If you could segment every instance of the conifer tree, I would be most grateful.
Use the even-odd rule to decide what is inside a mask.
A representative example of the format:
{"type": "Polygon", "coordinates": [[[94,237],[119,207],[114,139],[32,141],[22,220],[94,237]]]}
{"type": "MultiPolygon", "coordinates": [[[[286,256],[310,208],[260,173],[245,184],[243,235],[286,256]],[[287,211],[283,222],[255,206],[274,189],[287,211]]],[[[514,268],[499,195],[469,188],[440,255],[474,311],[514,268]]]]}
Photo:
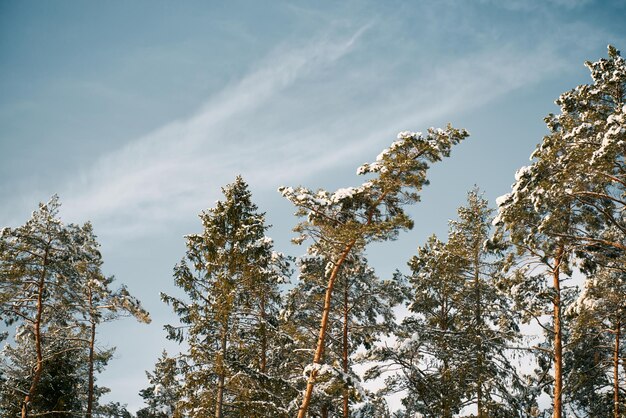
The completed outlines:
{"type": "Polygon", "coordinates": [[[430,163],[439,161],[450,154],[451,147],[468,136],[466,130],[458,130],[448,126],[447,130],[429,129],[427,134],[403,132],[398,135],[398,140],[380,154],[376,162],[361,166],[356,173],[364,175],[373,174],[373,178],[359,187],[340,189],[333,193],[322,190],[315,192],[302,187],[296,188],[282,187],[278,190],[297,207],[296,215],[305,218],[294,230],[301,235],[294,240],[301,243],[310,238],[312,243],[308,250],[310,255],[321,255],[329,260],[332,266],[326,287],[318,337],[306,387],[298,414],[298,418],[306,417],[325,349],[333,293],[340,268],[352,253],[361,251],[369,242],[386,240],[395,238],[401,230],[411,228],[412,222],[403,210],[404,205],[417,202],[422,187],[427,184],[426,173],[430,163]]]}
{"type": "MultiPolygon", "coordinates": [[[[84,402],[83,391],[86,385],[86,364],[81,345],[67,338],[63,339],[53,338],[49,339],[44,335],[42,343],[43,360],[37,389],[31,399],[28,411],[29,415],[43,415],[58,418],[68,418],[81,414],[83,410],[84,402]]],[[[21,405],[24,397],[32,383],[33,373],[36,369],[37,361],[36,355],[35,336],[29,328],[19,325],[15,338],[15,343],[4,347],[0,368],[4,379],[0,387],[0,416],[7,417],[17,417],[21,415],[21,405]]],[[[65,324],[60,323],[48,326],[49,333],[65,332],[65,324]]]]}
{"type": "Polygon", "coordinates": [[[499,219],[520,251],[541,267],[542,272],[531,274],[528,267],[526,273],[518,274],[516,283],[511,283],[511,288],[516,291],[520,307],[532,307],[526,312],[537,318],[546,312],[542,301],[552,300],[552,329],[546,329],[553,344],[554,378],[554,416],[560,418],[563,413],[562,393],[563,389],[563,313],[562,275],[570,275],[572,255],[595,259],[592,264],[598,262],[598,255],[603,258],[610,252],[614,263],[623,265],[625,261],[624,187],[626,183],[624,159],[625,122],[624,89],[626,78],[626,65],[615,48],[609,45],[609,59],[585,64],[590,68],[594,84],[580,86],[561,96],[556,102],[561,108],[561,115],[549,115],[546,119],[550,132],[532,154],[533,164],[518,171],[512,192],[499,200],[499,219]],[[543,280],[546,274],[551,276],[552,286],[547,289],[543,280]]]}
{"type": "Polygon", "coordinates": [[[370,379],[398,367],[401,373],[388,377],[386,393],[408,390],[404,402],[407,414],[422,413],[448,417],[471,405],[476,409],[478,417],[493,416],[520,416],[516,413],[524,408],[517,395],[522,390],[519,378],[510,360],[509,345],[518,340],[519,330],[508,300],[498,289],[501,269],[506,259],[501,245],[489,239],[492,211],[477,189],[468,192],[468,204],[458,209],[459,220],[450,221],[449,242],[443,243],[433,235],[411,260],[409,264],[413,274],[409,277],[412,288],[409,308],[410,312],[396,332],[397,347],[382,346],[372,350],[370,359],[381,362],[368,371],[370,379]]]}
{"type": "Polygon", "coordinates": [[[18,324],[24,331],[32,334],[34,347],[33,372],[29,379],[29,387],[25,390],[20,409],[22,418],[26,418],[44,371],[44,361],[55,356],[55,352],[46,351],[46,349],[54,350],[58,345],[52,343],[54,338],[62,339],[63,335],[48,327],[53,317],[58,317],[78,300],[77,293],[79,279],[74,261],[81,257],[76,248],[72,246],[72,235],[69,228],[64,225],[57,216],[60,204],[56,195],[46,204],[40,204],[39,208],[24,225],[13,229],[4,227],[0,236],[0,297],[2,318],[7,325],[18,324]]]}
{"type": "MultiPolygon", "coordinates": [[[[309,413],[321,416],[350,416],[350,404],[366,402],[363,408],[371,408],[379,400],[362,397],[365,391],[360,384],[360,379],[353,369],[353,365],[358,362],[354,355],[358,348],[370,349],[380,336],[392,332],[394,317],[392,307],[401,302],[404,296],[404,289],[401,281],[379,279],[361,254],[354,254],[344,264],[338,276],[337,289],[342,293],[329,319],[328,341],[323,360],[326,366],[318,376],[318,384],[314,391],[309,413]]],[[[290,378],[298,386],[310,359],[310,347],[314,344],[319,324],[316,316],[323,306],[326,280],[333,266],[321,257],[306,256],[299,259],[300,276],[297,284],[288,295],[284,317],[290,325],[291,337],[298,342],[294,349],[298,364],[290,378]]]]}
{"type": "MultiPolygon", "coordinates": [[[[127,313],[135,315],[140,320],[149,321],[148,314],[141,307],[139,301],[131,296],[125,287],[114,293],[109,288],[113,278],[105,279],[100,270],[102,262],[95,236],[89,222],[82,227],[72,224],[65,225],[58,217],[59,201],[56,195],[46,204],[41,204],[24,226],[3,229],[0,238],[0,306],[2,318],[7,325],[16,325],[18,335],[28,335],[30,339],[21,339],[17,344],[28,342],[24,355],[12,355],[10,360],[2,365],[5,370],[30,370],[20,378],[20,392],[23,398],[20,408],[21,417],[28,417],[32,408],[38,415],[53,413],[43,409],[42,397],[55,398],[49,387],[39,385],[43,378],[51,386],[59,386],[56,382],[73,381],[76,387],[72,389],[73,405],[79,405],[79,409],[58,412],[72,414],[81,413],[86,409],[87,416],[91,416],[98,396],[106,388],[97,388],[94,383],[94,371],[103,368],[113,352],[107,349],[96,354],[96,325],[105,320],[110,320],[127,313]],[[55,368],[58,364],[67,364],[66,368],[55,368]],[[63,369],[69,376],[57,373],[63,369]],[[24,387],[26,378],[29,386],[24,387]]],[[[6,350],[15,354],[15,348],[8,345],[6,350]]]]}
{"type": "Polygon", "coordinates": [[[412,289],[409,308],[410,313],[403,321],[396,333],[397,344],[393,346],[381,345],[370,352],[370,359],[379,363],[367,372],[367,378],[376,378],[389,371],[397,371],[401,373],[389,375],[385,382],[384,395],[407,390],[402,402],[408,415],[421,414],[450,418],[464,407],[464,396],[467,388],[464,382],[468,379],[467,366],[466,341],[459,337],[465,321],[459,309],[459,300],[463,295],[463,279],[458,273],[459,261],[436,236],[431,236],[423,247],[418,248],[418,254],[409,262],[413,273],[409,278],[412,289]]]}
{"type": "Polygon", "coordinates": [[[626,220],[623,215],[626,208],[626,165],[624,144],[626,140],[626,62],[615,47],[608,45],[608,59],[584,63],[590,70],[593,83],[579,86],[561,95],[556,102],[562,112],[557,115],[550,114],[545,120],[551,132],[537,148],[532,157],[538,161],[547,160],[554,167],[553,176],[550,180],[551,187],[535,194],[537,199],[550,201],[565,195],[572,199],[577,210],[583,215],[575,231],[562,235],[587,246],[586,251],[610,248],[620,251],[622,258],[626,252],[626,220]],[[602,233],[611,230],[610,234],[602,233]]]}
{"type": "Polygon", "coordinates": [[[279,301],[278,284],[285,280],[286,266],[284,258],[272,250],[272,240],[264,235],[268,227],[252,201],[248,185],[238,176],[234,183],[222,189],[225,199],[217,202],[215,207],[200,213],[204,232],[186,236],[187,250],[186,257],[174,268],[175,283],[187,293],[186,299],[162,294],[163,301],[171,305],[180,318],[181,326],[166,326],[169,338],[188,343],[189,351],[181,356],[181,371],[184,381],[181,411],[191,417],[258,416],[269,413],[280,416],[282,410],[270,411],[275,404],[265,399],[257,399],[257,395],[270,396],[259,379],[273,374],[267,367],[271,363],[279,301]]]}
{"type": "Polygon", "coordinates": [[[459,310],[466,324],[463,331],[466,344],[471,348],[467,383],[470,387],[468,394],[469,400],[475,402],[478,418],[502,414],[518,407],[514,402],[513,392],[520,389],[517,375],[508,358],[507,345],[520,339],[516,316],[511,313],[511,301],[497,289],[501,279],[500,273],[507,261],[504,247],[496,241],[489,239],[494,210],[488,208],[488,202],[480,196],[480,191],[476,188],[468,193],[466,206],[458,208],[458,220],[450,221],[450,230],[446,249],[458,259],[459,274],[463,280],[463,293],[459,302],[459,310]]]}
{"type": "MultiPolygon", "coordinates": [[[[535,197],[548,187],[553,167],[545,160],[538,160],[531,166],[518,170],[512,193],[498,199],[499,213],[494,223],[501,227],[499,234],[504,230],[506,239],[513,243],[517,249],[518,263],[512,273],[505,281],[504,288],[508,290],[517,311],[521,313],[523,321],[527,323],[532,321],[541,326],[551,346],[550,350],[553,369],[553,413],[555,418],[561,418],[563,414],[563,342],[564,334],[563,313],[568,297],[564,282],[571,278],[571,257],[577,243],[565,238],[571,233],[579,219],[573,208],[572,199],[563,195],[549,203],[535,197]],[[546,316],[550,317],[550,324],[541,321],[546,316]]],[[[539,346],[535,347],[540,350],[546,350],[539,346]]]]}

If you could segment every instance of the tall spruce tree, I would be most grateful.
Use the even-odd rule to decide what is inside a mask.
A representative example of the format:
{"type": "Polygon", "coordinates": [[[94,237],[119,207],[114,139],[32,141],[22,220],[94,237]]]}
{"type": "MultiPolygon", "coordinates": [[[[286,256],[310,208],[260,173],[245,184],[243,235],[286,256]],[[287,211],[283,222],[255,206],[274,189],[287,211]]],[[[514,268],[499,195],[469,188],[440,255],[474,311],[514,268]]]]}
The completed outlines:
{"type": "Polygon", "coordinates": [[[332,267],[328,275],[317,341],[312,363],[308,370],[308,379],[297,418],[306,418],[316,380],[322,365],[322,360],[325,349],[333,293],[340,269],[353,252],[359,252],[370,242],[394,239],[401,230],[411,228],[413,224],[403,209],[404,205],[417,202],[422,187],[427,184],[426,173],[430,164],[450,155],[451,147],[467,137],[469,133],[449,127],[445,130],[431,128],[426,135],[412,132],[401,132],[396,141],[379,155],[376,162],[361,166],[356,173],[363,175],[372,174],[373,178],[359,187],[340,189],[333,193],[322,190],[316,192],[302,187],[295,188],[282,187],[278,190],[297,207],[296,215],[305,218],[294,230],[301,235],[294,241],[301,243],[308,239],[313,241],[308,251],[310,255],[321,255],[330,261],[332,267]]]}
{"type": "Polygon", "coordinates": [[[396,333],[397,347],[379,346],[371,352],[371,359],[381,363],[368,372],[370,377],[376,377],[392,369],[400,369],[401,373],[388,377],[386,393],[408,390],[404,402],[407,414],[416,413],[448,417],[469,407],[475,409],[478,417],[495,416],[517,416],[525,408],[518,395],[521,391],[521,384],[515,368],[511,363],[509,346],[519,339],[519,330],[508,299],[498,290],[500,271],[506,260],[502,247],[489,240],[492,212],[476,188],[468,193],[467,205],[458,209],[459,220],[450,221],[449,239],[445,244],[433,235],[410,261],[412,293],[409,313],[396,333]]]}
{"type": "Polygon", "coordinates": [[[460,269],[458,273],[463,280],[463,291],[462,298],[459,302],[459,310],[467,324],[464,328],[464,338],[471,349],[467,383],[469,385],[468,400],[476,404],[478,418],[509,413],[519,407],[515,402],[514,394],[520,388],[515,369],[510,362],[507,347],[519,339],[519,330],[516,317],[511,312],[511,301],[497,289],[502,277],[500,273],[507,261],[503,246],[490,239],[491,223],[493,219],[493,210],[489,208],[488,203],[480,194],[480,190],[476,188],[468,193],[466,206],[458,208],[458,220],[451,220],[447,248],[458,260],[460,269]]]}
{"type": "Polygon", "coordinates": [[[181,370],[184,381],[181,411],[191,417],[260,416],[280,416],[283,412],[270,398],[278,395],[265,390],[262,378],[272,374],[268,367],[271,363],[279,302],[278,285],[285,280],[286,266],[284,258],[272,250],[272,240],[265,235],[267,228],[263,214],[257,212],[247,185],[240,176],[233,183],[223,189],[225,200],[217,202],[215,207],[200,213],[204,232],[186,236],[187,254],[174,270],[175,283],[186,292],[186,299],[162,294],[163,301],[171,305],[180,318],[181,326],[166,326],[169,338],[189,344],[189,351],[181,356],[181,370]]]}
{"type": "Polygon", "coordinates": [[[365,374],[368,379],[378,378],[388,373],[382,395],[406,391],[402,401],[407,417],[417,414],[450,418],[462,409],[467,388],[465,382],[468,377],[466,341],[460,338],[465,319],[459,309],[459,301],[463,296],[463,279],[458,273],[459,261],[436,236],[431,236],[423,247],[418,248],[418,253],[409,263],[413,273],[409,278],[411,289],[409,313],[395,332],[397,343],[391,346],[385,345],[378,346],[369,353],[369,359],[378,363],[365,374]]]}

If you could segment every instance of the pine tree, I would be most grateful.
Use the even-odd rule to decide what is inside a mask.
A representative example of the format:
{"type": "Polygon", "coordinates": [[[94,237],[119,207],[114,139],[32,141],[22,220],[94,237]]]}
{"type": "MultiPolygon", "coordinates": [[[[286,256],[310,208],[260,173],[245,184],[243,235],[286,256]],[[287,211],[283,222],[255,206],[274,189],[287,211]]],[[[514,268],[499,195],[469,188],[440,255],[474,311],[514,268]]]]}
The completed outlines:
{"type": "Polygon", "coordinates": [[[358,187],[340,189],[333,193],[322,190],[315,192],[302,187],[296,188],[282,187],[278,190],[297,207],[296,215],[305,218],[294,230],[301,235],[294,241],[301,243],[310,238],[313,242],[309,248],[309,255],[321,255],[331,261],[332,268],[328,276],[318,337],[306,388],[298,414],[298,418],[304,418],[307,414],[325,348],[333,292],[340,268],[353,252],[359,252],[370,242],[394,239],[400,231],[412,227],[412,222],[403,210],[404,205],[417,202],[422,187],[427,184],[426,173],[430,163],[436,162],[449,155],[452,146],[468,136],[466,130],[458,130],[449,126],[446,130],[430,129],[427,134],[403,132],[398,135],[398,140],[380,154],[376,162],[363,165],[356,171],[359,175],[373,174],[374,178],[358,187]]]}
{"type": "Polygon", "coordinates": [[[60,204],[56,195],[46,204],[40,204],[39,208],[23,226],[12,229],[4,228],[0,236],[0,298],[2,318],[7,325],[19,324],[24,331],[32,334],[34,347],[33,371],[20,406],[22,418],[26,418],[43,375],[45,360],[54,357],[58,353],[47,351],[56,349],[59,345],[52,343],[55,338],[61,340],[65,336],[48,327],[53,317],[58,317],[78,300],[76,292],[79,278],[74,261],[80,258],[80,254],[72,244],[71,228],[64,225],[57,216],[60,204]]]}
{"type": "Polygon", "coordinates": [[[550,132],[532,154],[533,164],[518,171],[512,192],[499,200],[500,219],[520,252],[532,258],[528,262],[540,264],[544,274],[519,274],[511,286],[516,292],[521,306],[532,307],[526,311],[536,317],[546,313],[542,301],[552,300],[552,330],[546,329],[553,344],[554,376],[554,417],[561,417],[563,413],[562,393],[563,389],[562,369],[563,357],[563,311],[562,274],[569,275],[572,255],[593,260],[586,262],[596,263],[610,253],[614,263],[624,265],[625,255],[624,193],[626,167],[624,163],[625,113],[624,100],[626,76],[626,65],[616,49],[609,45],[609,59],[586,64],[591,70],[594,84],[580,86],[560,97],[556,102],[561,108],[561,115],[549,115],[546,119],[550,132]],[[552,285],[549,290],[542,281],[546,274],[551,276],[552,285]]]}
{"type": "Polygon", "coordinates": [[[163,301],[171,305],[180,318],[181,327],[167,325],[168,337],[188,344],[190,350],[181,357],[181,371],[184,378],[182,412],[192,417],[205,417],[211,414],[218,418],[225,416],[260,416],[271,413],[280,416],[281,410],[270,411],[275,404],[271,400],[257,398],[257,396],[279,396],[263,389],[262,378],[273,374],[267,367],[271,362],[276,322],[273,318],[277,315],[279,308],[278,284],[284,281],[286,265],[283,257],[272,250],[272,240],[265,236],[266,227],[263,214],[257,213],[257,207],[252,203],[248,185],[238,176],[236,182],[222,189],[226,200],[217,202],[215,207],[200,214],[204,232],[187,236],[187,255],[174,269],[175,283],[187,293],[186,300],[162,294],[163,301]]]}
{"type": "MultiPolygon", "coordinates": [[[[96,325],[102,321],[111,320],[125,314],[132,314],[144,322],[149,321],[148,314],[142,309],[138,300],[132,297],[124,286],[114,293],[109,288],[113,278],[104,279],[100,270],[102,262],[95,236],[89,222],[82,227],[72,224],[64,225],[58,217],[59,203],[57,195],[46,204],[41,204],[24,226],[12,229],[4,228],[0,236],[0,306],[4,323],[17,326],[17,334],[30,336],[28,347],[24,355],[13,355],[11,360],[3,365],[7,370],[28,370],[19,381],[23,398],[20,408],[22,417],[28,416],[32,410],[40,415],[54,412],[40,409],[45,405],[55,405],[42,403],[42,395],[53,400],[55,392],[48,386],[41,386],[43,379],[54,387],[63,386],[60,382],[70,381],[75,383],[72,393],[74,403],[65,403],[77,409],[61,412],[75,414],[86,409],[87,416],[92,416],[97,398],[107,388],[97,388],[94,383],[94,370],[102,369],[112,354],[112,350],[97,352],[95,343],[96,325]],[[24,388],[24,378],[27,377],[28,387],[24,388]],[[58,364],[68,364],[65,368],[55,366],[58,364]],[[64,369],[67,376],[60,374],[64,369]]],[[[6,350],[15,354],[15,347],[7,346],[6,350]]]]}
{"type": "Polygon", "coordinates": [[[591,73],[593,84],[579,86],[561,95],[556,102],[562,112],[557,115],[550,114],[545,120],[552,134],[545,138],[532,156],[537,160],[547,159],[554,167],[551,187],[536,198],[547,200],[552,200],[563,194],[572,198],[577,210],[584,215],[575,233],[564,234],[568,238],[587,245],[587,252],[607,247],[620,251],[623,258],[626,251],[626,220],[623,215],[626,205],[626,165],[624,144],[626,140],[626,63],[617,49],[608,45],[608,59],[585,63],[591,73]],[[613,234],[602,234],[611,229],[613,234]]]}
{"type": "MultiPolygon", "coordinates": [[[[361,254],[353,254],[343,265],[337,279],[337,289],[342,293],[329,317],[328,343],[325,349],[323,361],[326,367],[318,375],[318,383],[314,391],[309,412],[311,415],[328,416],[350,416],[350,404],[366,402],[361,408],[371,408],[378,401],[370,396],[364,397],[365,392],[353,367],[358,361],[354,355],[359,348],[370,349],[382,335],[390,333],[393,327],[394,315],[391,307],[400,303],[404,296],[404,289],[401,282],[392,280],[380,280],[361,254]]],[[[304,372],[310,361],[310,347],[314,344],[318,327],[317,314],[323,306],[327,276],[332,270],[332,264],[321,257],[305,256],[298,260],[300,274],[298,283],[288,294],[284,318],[290,325],[291,336],[297,343],[293,349],[298,367],[292,370],[290,378],[297,387],[302,383],[304,372]]]]}
{"type": "Polygon", "coordinates": [[[552,168],[546,160],[541,160],[530,166],[518,171],[512,193],[499,199],[499,214],[495,223],[507,231],[506,238],[516,246],[519,259],[518,265],[507,281],[505,287],[514,301],[516,310],[521,313],[524,322],[534,321],[541,326],[549,341],[553,367],[553,412],[555,418],[561,418],[563,414],[563,342],[564,334],[563,313],[568,297],[564,282],[570,278],[572,273],[570,262],[576,243],[564,237],[570,234],[577,222],[571,199],[567,195],[549,202],[536,198],[549,184],[552,168]],[[544,323],[541,319],[549,315],[551,324],[544,323]]]}
{"type": "MultiPolygon", "coordinates": [[[[29,405],[29,414],[34,415],[44,414],[54,418],[69,418],[80,414],[83,409],[83,398],[82,394],[86,382],[85,361],[80,344],[67,338],[63,339],[54,338],[49,339],[44,335],[42,342],[42,352],[46,353],[43,357],[38,385],[29,405]]],[[[5,379],[0,388],[0,415],[4,417],[16,417],[21,415],[21,404],[32,383],[33,372],[37,365],[35,337],[31,330],[23,326],[19,326],[15,338],[15,343],[4,347],[0,368],[5,379]]],[[[50,333],[64,332],[65,323],[59,323],[47,326],[50,333]]]]}

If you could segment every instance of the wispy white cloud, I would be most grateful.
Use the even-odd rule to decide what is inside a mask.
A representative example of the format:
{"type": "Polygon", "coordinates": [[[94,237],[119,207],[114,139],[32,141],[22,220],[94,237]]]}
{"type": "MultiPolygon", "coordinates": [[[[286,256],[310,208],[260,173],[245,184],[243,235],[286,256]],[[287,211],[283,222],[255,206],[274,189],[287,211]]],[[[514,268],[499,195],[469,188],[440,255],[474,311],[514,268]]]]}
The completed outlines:
{"type": "Polygon", "coordinates": [[[364,26],[347,38],[336,39],[328,37],[296,49],[279,48],[258,65],[256,69],[236,84],[226,87],[214,97],[210,98],[195,114],[186,119],[174,121],[140,138],[131,141],[124,147],[99,159],[91,168],[69,183],[61,190],[65,204],[64,215],[70,219],[99,219],[128,231],[127,227],[142,229],[143,223],[175,217],[181,210],[197,202],[198,195],[206,195],[206,188],[216,186],[215,179],[231,178],[232,171],[262,165],[262,157],[276,141],[255,142],[252,138],[238,138],[236,132],[241,126],[234,127],[238,116],[251,113],[299,79],[330,65],[347,54],[368,26],[364,26]]]}
{"type": "Polygon", "coordinates": [[[278,48],[245,77],[212,97],[194,114],[188,118],[174,121],[144,136],[128,142],[126,146],[100,158],[87,170],[77,175],[58,190],[64,203],[63,218],[74,221],[92,219],[103,233],[130,236],[140,234],[194,213],[219,196],[219,187],[240,173],[257,188],[274,191],[281,184],[307,183],[311,177],[349,161],[363,162],[385,145],[398,130],[422,128],[469,108],[475,108],[515,89],[537,81],[561,68],[562,64],[548,47],[539,46],[532,51],[521,51],[503,46],[486,49],[482,53],[466,54],[436,62],[416,61],[415,80],[408,77],[392,86],[380,74],[397,64],[374,60],[365,68],[351,66],[345,58],[363,48],[362,39],[369,25],[345,37],[328,36],[304,46],[278,48]]]}

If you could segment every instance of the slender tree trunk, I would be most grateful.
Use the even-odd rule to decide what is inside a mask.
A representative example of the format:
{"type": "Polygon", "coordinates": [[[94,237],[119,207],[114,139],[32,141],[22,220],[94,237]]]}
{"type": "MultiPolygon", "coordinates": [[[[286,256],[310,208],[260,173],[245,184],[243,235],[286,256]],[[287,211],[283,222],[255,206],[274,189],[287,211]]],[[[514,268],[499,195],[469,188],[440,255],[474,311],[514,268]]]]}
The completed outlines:
{"type": "Polygon", "coordinates": [[[21,418],[28,418],[28,409],[36,390],[42,374],[43,363],[43,359],[41,335],[41,326],[43,310],[43,296],[45,284],[45,280],[47,273],[48,258],[50,249],[49,248],[50,242],[45,251],[41,275],[38,282],[37,309],[34,325],[35,330],[36,364],[33,378],[29,390],[22,403],[21,418]]]}
{"type": "Polygon", "coordinates": [[[481,293],[480,288],[480,250],[478,246],[475,246],[474,251],[474,273],[475,299],[476,342],[477,362],[476,372],[477,394],[477,418],[484,418],[483,409],[482,374],[484,351],[483,353],[482,334],[483,329],[482,324],[481,293]]]}
{"type": "Polygon", "coordinates": [[[619,361],[621,330],[621,322],[619,317],[616,324],[615,335],[615,340],[613,357],[614,375],[613,389],[614,391],[614,418],[620,418],[620,413],[619,384],[619,361]]]}
{"type": "Polygon", "coordinates": [[[93,297],[91,289],[89,289],[89,305],[91,313],[91,330],[89,346],[89,357],[88,394],[87,405],[86,418],[92,418],[94,391],[94,362],[95,346],[96,326],[96,322],[95,313],[93,310],[93,297]]]}
{"type": "MultiPolygon", "coordinates": [[[[328,321],[330,310],[332,292],[340,268],[355,244],[356,240],[352,240],[346,246],[339,259],[332,269],[328,282],[325,296],[319,335],[313,361],[314,364],[320,364],[324,349],[324,343],[328,325],[328,321]]],[[[304,397],[297,416],[299,418],[305,418],[310,403],[315,381],[318,371],[316,368],[311,371],[308,379],[304,397]]]]}
{"type": "Polygon", "coordinates": [[[224,363],[226,355],[226,351],[228,339],[228,321],[225,321],[225,323],[222,334],[221,343],[220,356],[220,360],[218,364],[219,369],[218,372],[218,387],[216,399],[215,418],[223,418],[223,399],[225,384],[225,370],[224,363]]]}
{"type": "Polygon", "coordinates": [[[261,340],[261,350],[260,373],[266,373],[267,357],[267,337],[266,322],[265,301],[265,297],[264,293],[261,297],[260,306],[260,310],[261,322],[260,326],[261,340]]]}
{"type": "Polygon", "coordinates": [[[564,251],[562,243],[558,248],[555,258],[555,264],[553,272],[554,304],[553,320],[554,322],[554,369],[555,377],[554,398],[554,418],[562,418],[562,340],[561,317],[561,300],[560,277],[560,269],[564,251]]]}
{"type": "MultiPolygon", "coordinates": [[[[348,303],[349,291],[349,284],[348,277],[345,277],[344,297],[343,328],[343,343],[342,352],[343,370],[345,375],[349,374],[348,373],[348,356],[349,352],[348,341],[348,331],[349,325],[348,321],[349,309],[348,303]]],[[[343,418],[349,418],[349,390],[346,386],[343,391],[343,418]]]]}
{"type": "MultiPolygon", "coordinates": [[[[447,358],[449,351],[447,343],[444,343],[443,352],[445,356],[443,362],[442,376],[444,384],[444,391],[449,389],[451,379],[448,358],[447,358]]],[[[441,319],[440,323],[442,332],[445,335],[448,331],[448,310],[447,287],[444,287],[444,292],[441,309],[441,319]]],[[[449,397],[447,397],[445,392],[442,399],[442,418],[452,418],[452,412],[449,397]]]]}
{"type": "MultiPolygon", "coordinates": [[[[451,403],[448,397],[447,398],[445,392],[443,395],[443,409],[442,414],[443,418],[452,418],[451,403]]],[[[443,369],[443,375],[446,389],[449,385],[450,381],[450,374],[449,365],[447,360],[445,359],[443,369]]]]}
{"type": "Polygon", "coordinates": [[[321,409],[321,418],[328,418],[328,405],[323,405],[321,409]]]}

